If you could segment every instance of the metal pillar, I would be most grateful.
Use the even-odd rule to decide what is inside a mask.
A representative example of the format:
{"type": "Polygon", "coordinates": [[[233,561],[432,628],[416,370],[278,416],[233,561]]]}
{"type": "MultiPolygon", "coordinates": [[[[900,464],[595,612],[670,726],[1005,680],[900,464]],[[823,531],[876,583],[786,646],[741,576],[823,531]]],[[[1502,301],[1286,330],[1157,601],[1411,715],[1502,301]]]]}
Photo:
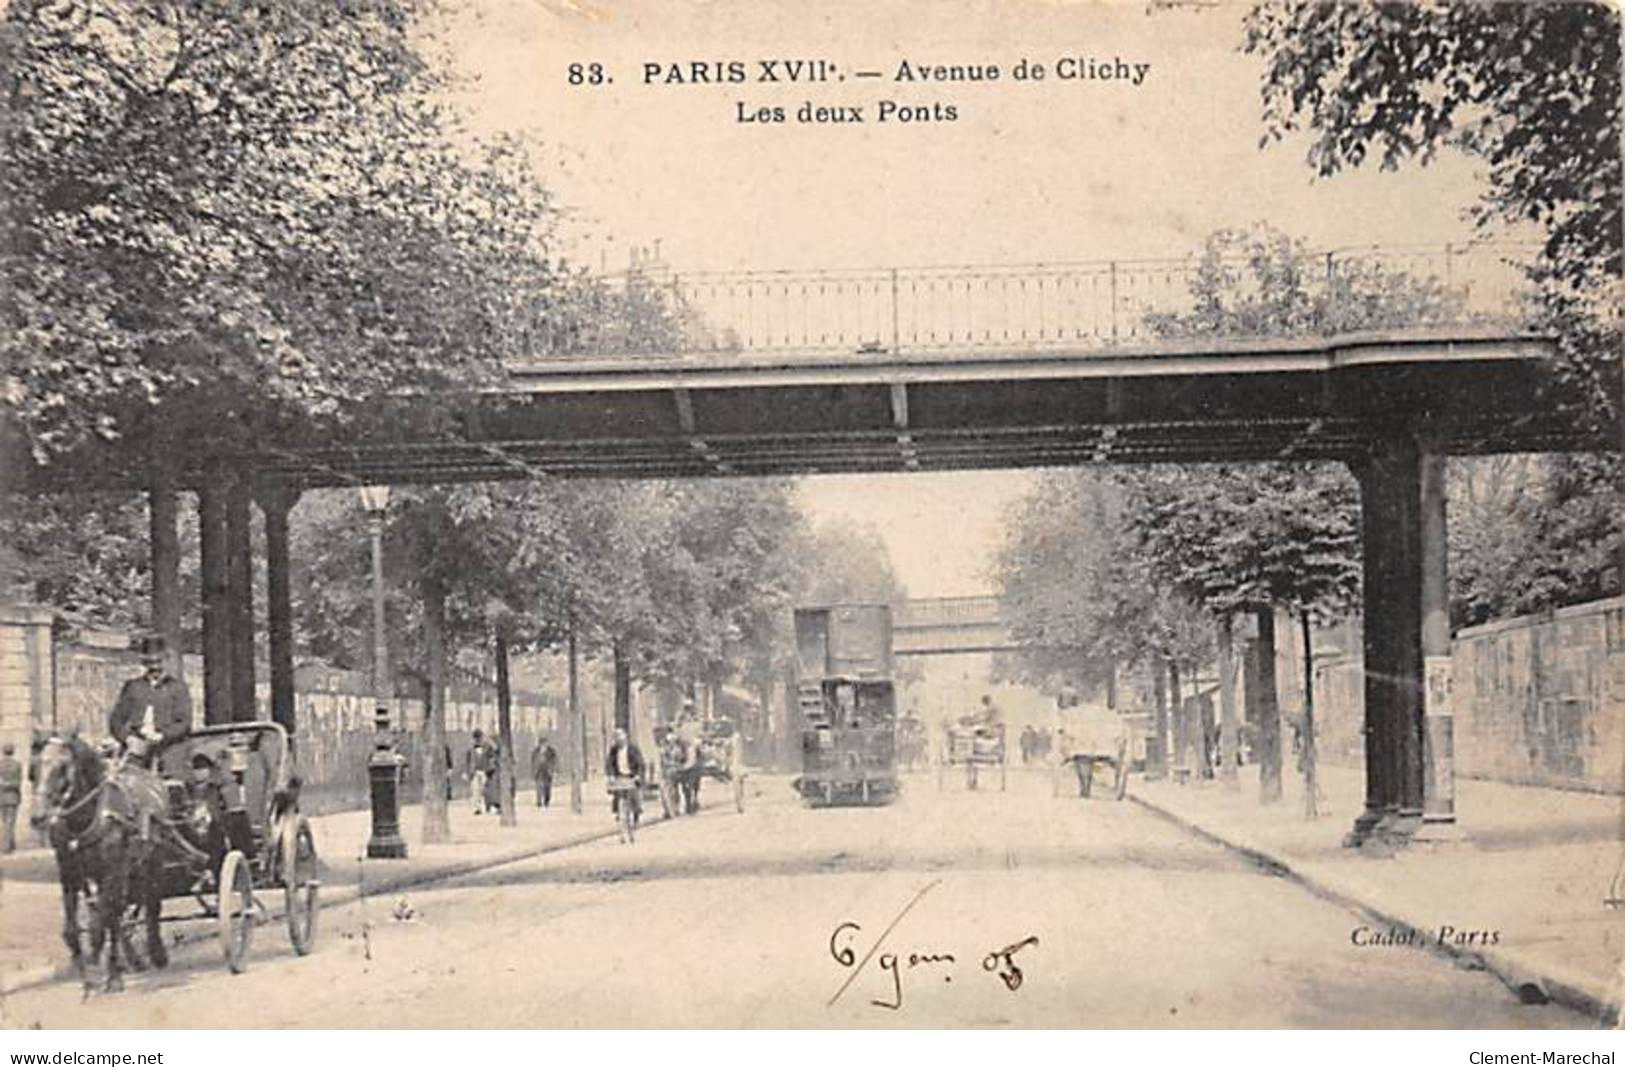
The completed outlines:
{"type": "Polygon", "coordinates": [[[1421,824],[1423,805],[1423,706],[1421,500],[1421,450],[1410,435],[1398,435],[1374,442],[1369,458],[1353,467],[1360,482],[1363,538],[1366,771],[1366,808],[1357,820],[1347,843],[1357,845],[1374,835],[1407,839],[1421,824]]]}
{"type": "Polygon", "coordinates": [[[230,722],[232,657],[230,640],[225,491],[217,471],[211,471],[198,495],[201,568],[205,722],[211,725],[230,722]]]}
{"type": "Polygon", "coordinates": [[[300,495],[296,490],[277,488],[260,493],[258,500],[264,521],[267,559],[267,608],[271,719],[284,727],[292,740],[296,730],[292,619],[289,565],[289,513],[300,495]]]}
{"type": "Polygon", "coordinates": [[[1424,699],[1424,799],[1423,816],[1425,824],[1448,825],[1455,823],[1453,756],[1453,668],[1449,614],[1446,487],[1447,458],[1425,448],[1420,460],[1420,530],[1422,619],[1421,640],[1425,676],[1424,699]]]}
{"type": "Polygon", "coordinates": [[[371,547],[371,577],[374,649],[373,654],[373,690],[379,699],[384,699],[389,695],[390,683],[386,630],[385,592],[384,585],[382,536],[383,530],[383,513],[369,516],[369,524],[371,547]]]}
{"type": "Polygon", "coordinates": [[[180,552],[177,525],[177,499],[173,483],[160,473],[155,476],[148,490],[152,583],[152,629],[163,638],[170,660],[169,671],[176,678],[184,678],[181,639],[181,611],[179,585],[179,562],[180,552]]]}
{"type": "Polygon", "coordinates": [[[229,721],[252,721],[256,718],[255,653],[255,633],[253,603],[253,560],[252,555],[250,493],[247,481],[237,477],[230,482],[226,500],[228,609],[231,670],[229,721]]]}

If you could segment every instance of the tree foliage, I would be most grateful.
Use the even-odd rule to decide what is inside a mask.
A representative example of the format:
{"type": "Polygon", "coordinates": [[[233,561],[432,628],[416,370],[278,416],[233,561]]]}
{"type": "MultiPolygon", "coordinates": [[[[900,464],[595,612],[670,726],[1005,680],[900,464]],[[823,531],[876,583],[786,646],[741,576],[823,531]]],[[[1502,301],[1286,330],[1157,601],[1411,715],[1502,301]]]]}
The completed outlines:
{"type": "Polygon", "coordinates": [[[1548,232],[1544,255],[1551,269],[1575,284],[1619,278],[1622,192],[1620,147],[1621,29],[1618,7],[1604,2],[1349,4],[1309,0],[1269,0],[1254,6],[1247,20],[1245,48],[1267,60],[1262,93],[1266,142],[1304,125],[1312,132],[1308,162],[1324,177],[1375,156],[1389,170],[1410,157],[1427,162],[1445,145],[1461,149],[1486,161],[1490,188],[1478,210],[1480,221],[1535,221],[1548,232]]]}
{"type": "Polygon", "coordinates": [[[5,396],[36,459],[45,463],[96,440],[126,442],[120,458],[180,458],[335,428],[366,409],[365,402],[391,389],[475,381],[494,372],[494,357],[512,350],[546,300],[553,275],[542,255],[553,212],[519,145],[502,142],[470,148],[436,96],[444,81],[422,53],[414,0],[299,0],[269,5],[214,1],[183,5],[17,0],[0,22],[0,68],[6,72],[0,224],[0,357],[8,368],[5,396]]]}
{"type": "Polygon", "coordinates": [[[1347,473],[1325,465],[1270,464],[1249,467],[1211,466],[1183,469],[1136,469],[1127,476],[1136,499],[1126,518],[1158,579],[1177,588],[1196,605],[1218,617],[1272,606],[1336,619],[1359,603],[1360,545],[1357,486],[1347,473]]]}
{"type": "Polygon", "coordinates": [[[1619,308],[1622,293],[1621,26],[1618,5],[1598,0],[1537,3],[1430,2],[1409,4],[1351,4],[1309,0],[1266,0],[1255,5],[1247,18],[1245,49],[1266,59],[1262,91],[1265,143],[1303,126],[1311,132],[1309,163],[1323,177],[1376,157],[1385,169],[1413,157],[1425,163],[1448,145],[1486,162],[1488,189],[1474,212],[1478,225],[1534,223],[1546,234],[1540,261],[1529,269],[1544,305],[1532,325],[1559,338],[1560,359],[1554,367],[1585,427],[1609,440],[1617,435],[1619,308]]]}
{"type": "Polygon", "coordinates": [[[1449,539],[1453,626],[1462,627],[1621,594],[1620,547],[1625,541],[1625,501],[1619,457],[1580,454],[1552,456],[1519,455],[1453,460],[1449,485],[1449,539]]]}

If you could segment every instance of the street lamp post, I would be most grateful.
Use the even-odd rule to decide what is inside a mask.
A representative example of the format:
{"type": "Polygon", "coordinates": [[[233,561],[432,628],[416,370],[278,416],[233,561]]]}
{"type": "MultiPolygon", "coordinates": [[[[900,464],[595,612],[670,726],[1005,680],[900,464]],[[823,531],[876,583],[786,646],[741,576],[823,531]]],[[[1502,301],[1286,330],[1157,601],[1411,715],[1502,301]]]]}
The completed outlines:
{"type": "Polygon", "coordinates": [[[371,540],[372,591],[374,651],[373,660],[373,690],[381,700],[387,693],[388,677],[385,606],[382,553],[382,535],[390,494],[388,485],[363,486],[360,490],[363,509],[368,517],[371,540]]]}
{"type": "Polygon", "coordinates": [[[389,486],[367,486],[360,489],[362,506],[368,517],[371,537],[372,586],[374,643],[372,686],[375,698],[375,748],[368,762],[372,816],[371,834],[367,846],[368,858],[407,858],[407,848],[400,831],[399,805],[402,770],[406,761],[395,749],[390,730],[389,683],[382,557],[382,534],[389,498],[389,486]]]}

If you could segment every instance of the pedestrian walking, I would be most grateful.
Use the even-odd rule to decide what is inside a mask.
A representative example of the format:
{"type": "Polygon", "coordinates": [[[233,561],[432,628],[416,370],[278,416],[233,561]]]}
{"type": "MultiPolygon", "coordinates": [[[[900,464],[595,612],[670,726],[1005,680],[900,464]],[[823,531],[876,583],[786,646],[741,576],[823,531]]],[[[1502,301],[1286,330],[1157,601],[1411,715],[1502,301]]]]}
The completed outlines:
{"type": "Polygon", "coordinates": [[[552,784],[558,758],[556,751],[547,736],[539,737],[532,755],[532,767],[536,788],[536,801],[538,807],[550,807],[552,784]]]}
{"type": "Polygon", "coordinates": [[[485,762],[484,801],[486,810],[499,812],[503,809],[505,791],[503,787],[502,750],[499,741],[493,740],[485,745],[484,758],[485,762]]]}
{"type": "Polygon", "coordinates": [[[46,841],[43,821],[37,824],[34,820],[34,815],[40,811],[38,793],[40,785],[42,758],[48,740],[44,734],[36,730],[31,737],[27,773],[30,818],[29,822],[30,842],[34,847],[44,847],[46,841]]]}
{"type": "Polygon", "coordinates": [[[15,757],[13,743],[7,742],[0,746],[0,853],[8,854],[16,850],[16,822],[22,799],[23,767],[15,757]]]}
{"type": "Polygon", "coordinates": [[[470,782],[470,791],[474,815],[484,814],[486,810],[486,786],[488,761],[483,733],[480,729],[475,729],[472,734],[472,741],[464,771],[470,782]]]}

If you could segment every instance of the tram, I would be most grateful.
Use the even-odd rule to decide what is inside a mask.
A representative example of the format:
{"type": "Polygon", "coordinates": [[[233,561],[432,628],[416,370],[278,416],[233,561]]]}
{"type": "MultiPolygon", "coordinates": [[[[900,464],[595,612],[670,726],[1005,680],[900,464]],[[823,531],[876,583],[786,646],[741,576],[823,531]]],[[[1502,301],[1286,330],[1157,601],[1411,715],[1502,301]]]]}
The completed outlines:
{"type": "Polygon", "coordinates": [[[797,694],[802,726],[802,773],[792,783],[803,799],[813,806],[889,803],[898,793],[896,696],[893,675],[892,627],[890,609],[883,605],[837,605],[826,607],[797,609],[794,617],[797,646],[797,694]]]}

